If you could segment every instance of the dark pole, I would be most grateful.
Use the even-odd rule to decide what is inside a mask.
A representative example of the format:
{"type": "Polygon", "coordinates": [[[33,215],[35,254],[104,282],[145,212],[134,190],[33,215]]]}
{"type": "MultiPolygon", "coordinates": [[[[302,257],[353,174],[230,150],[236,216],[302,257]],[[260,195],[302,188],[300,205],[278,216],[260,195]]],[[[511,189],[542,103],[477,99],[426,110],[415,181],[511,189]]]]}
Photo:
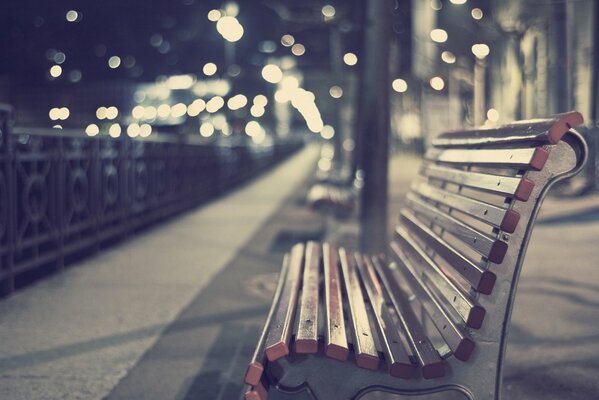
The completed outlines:
{"type": "Polygon", "coordinates": [[[588,184],[590,190],[594,190],[597,185],[597,153],[599,149],[597,134],[599,130],[599,44],[599,4],[593,4],[594,10],[594,16],[593,23],[594,27],[593,48],[594,46],[591,76],[591,107],[590,124],[592,131],[588,138],[589,142],[589,146],[588,175],[588,184]]]}
{"type": "Polygon", "coordinates": [[[365,42],[361,82],[360,118],[359,143],[360,161],[364,174],[364,186],[361,193],[360,212],[360,247],[362,251],[373,252],[385,252],[387,235],[388,157],[388,140],[390,128],[389,99],[389,59],[391,24],[394,3],[390,0],[366,0],[365,42]]]}

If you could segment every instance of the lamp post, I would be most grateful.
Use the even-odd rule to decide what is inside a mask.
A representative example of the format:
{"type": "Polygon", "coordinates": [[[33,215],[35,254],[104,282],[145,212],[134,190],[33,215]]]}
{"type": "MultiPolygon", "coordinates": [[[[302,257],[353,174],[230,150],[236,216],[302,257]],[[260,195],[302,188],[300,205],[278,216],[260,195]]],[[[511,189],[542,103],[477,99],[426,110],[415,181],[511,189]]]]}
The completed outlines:
{"type": "Polygon", "coordinates": [[[474,96],[473,100],[474,122],[475,127],[483,124],[485,119],[485,76],[486,62],[485,60],[490,51],[489,46],[485,44],[474,44],[471,50],[475,57],[474,74],[474,96]]]}

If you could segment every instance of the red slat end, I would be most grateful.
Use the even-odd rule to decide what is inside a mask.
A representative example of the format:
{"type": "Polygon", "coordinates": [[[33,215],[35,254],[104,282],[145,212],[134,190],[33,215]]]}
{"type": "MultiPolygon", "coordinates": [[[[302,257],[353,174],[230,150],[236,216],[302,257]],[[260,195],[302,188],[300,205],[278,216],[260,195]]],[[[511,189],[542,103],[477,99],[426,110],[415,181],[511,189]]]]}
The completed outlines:
{"type": "Polygon", "coordinates": [[[480,329],[481,326],[484,319],[485,313],[486,313],[484,308],[480,306],[476,305],[471,309],[471,310],[468,316],[468,318],[466,322],[466,325],[474,329],[480,329]]]}
{"type": "Polygon", "coordinates": [[[502,241],[498,240],[493,243],[490,253],[489,252],[488,259],[492,262],[500,265],[503,261],[508,248],[508,244],[502,241]]]}
{"type": "Polygon", "coordinates": [[[509,233],[513,233],[514,232],[516,228],[520,218],[520,214],[516,211],[512,210],[507,210],[507,211],[501,223],[500,228],[502,230],[509,233]]]}
{"type": "Polygon", "coordinates": [[[284,343],[283,342],[279,342],[267,348],[266,348],[265,352],[268,360],[272,362],[277,360],[289,354],[289,350],[288,346],[284,343]]]}
{"type": "Polygon", "coordinates": [[[527,178],[522,178],[516,190],[515,194],[515,198],[518,200],[523,201],[527,201],[529,198],[531,194],[534,187],[534,182],[527,178]]]}
{"type": "Polygon", "coordinates": [[[396,362],[390,366],[389,371],[391,376],[404,379],[408,379],[413,378],[415,374],[416,368],[413,364],[398,363],[396,362]]]}
{"type": "Polygon", "coordinates": [[[250,363],[246,372],[245,379],[245,383],[251,385],[256,385],[260,382],[264,369],[263,364],[256,362],[250,363]]]}
{"type": "Polygon", "coordinates": [[[300,339],[295,341],[295,352],[299,354],[312,354],[317,353],[318,349],[318,343],[316,340],[308,339],[300,339]]]}
{"type": "Polygon", "coordinates": [[[475,347],[475,342],[468,338],[463,338],[454,352],[454,356],[461,361],[467,361],[470,357],[475,347]]]}
{"type": "Polygon", "coordinates": [[[348,357],[349,353],[349,349],[333,344],[331,344],[326,347],[325,351],[325,355],[330,358],[340,361],[346,361],[348,357]]]}
{"type": "Polygon", "coordinates": [[[484,271],[481,276],[477,289],[478,292],[487,295],[491,294],[495,284],[496,280],[496,276],[493,272],[489,271],[484,271]]]}
{"type": "Polygon", "coordinates": [[[260,382],[256,385],[252,388],[252,389],[245,393],[244,398],[246,400],[267,400],[268,396],[268,391],[264,385],[260,382]]]}
{"type": "Polygon", "coordinates": [[[380,361],[379,358],[368,354],[358,354],[356,358],[356,363],[358,367],[371,370],[378,370],[380,361]]]}
{"type": "Polygon", "coordinates": [[[445,376],[445,366],[442,360],[434,363],[423,366],[422,370],[423,378],[428,379],[439,378],[445,376]]]}
{"type": "Polygon", "coordinates": [[[545,149],[541,147],[537,147],[539,148],[536,148],[533,154],[530,164],[531,167],[536,170],[542,170],[549,156],[549,152],[545,149]]]}
{"type": "Polygon", "coordinates": [[[557,144],[568,130],[581,124],[584,122],[581,114],[575,111],[571,111],[563,114],[559,120],[550,128],[549,133],[549,141],[553,144],[557,144]]]}

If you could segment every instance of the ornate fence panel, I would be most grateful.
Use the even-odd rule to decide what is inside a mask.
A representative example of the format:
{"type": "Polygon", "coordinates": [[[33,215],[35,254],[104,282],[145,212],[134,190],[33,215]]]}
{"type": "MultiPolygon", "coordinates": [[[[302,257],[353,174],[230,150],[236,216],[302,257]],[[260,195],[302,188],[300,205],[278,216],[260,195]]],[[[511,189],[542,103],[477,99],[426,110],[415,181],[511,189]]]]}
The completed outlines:
{"type": "Polygon", "coordinates": [[[160,135],[154,138],[136,140],[124,135],[116,139],[104,136],[88,137],[83,132],[49,129],[19,128],[12,129],[12,108],[0,104],[0,295],[4,295],[37,277],[60,269],[67,263],[93,253],[105,246],[175,214],[203,203],[251,177],[300,148],[300,142],[288,142],[267,146],[224,146],[210,145],[180,136],[160,135]]]}

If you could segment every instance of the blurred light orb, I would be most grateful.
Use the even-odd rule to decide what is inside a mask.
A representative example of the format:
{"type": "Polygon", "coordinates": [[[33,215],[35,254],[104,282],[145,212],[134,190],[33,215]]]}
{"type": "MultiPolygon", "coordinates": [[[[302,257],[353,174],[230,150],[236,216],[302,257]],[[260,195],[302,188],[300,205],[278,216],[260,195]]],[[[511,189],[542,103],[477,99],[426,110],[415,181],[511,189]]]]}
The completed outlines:
{"type": "Polygon", "coordinates": [[[288,47],[292,46],[295,42],[295,38],[290,34],[286,34],[281,37],[281,44],[286,47],[288,47]]]}
{"type": "Polygon", "coordinates": [[[82,72],[79,70],[74,70],[70,72],[69,73],[68,78],[70,82],[75,83],[77,83],[81,81],[82,77],[82,72]]]}
{"type": "Polygon", "coordinates": [[[448,64],[452,64],[456,62],[456,58],[454,54],[452,52],[448,51],[443,51],[441,55],[442,60],[446,63],[448,64]]]}
{"type": "Polygon", "coordinates": [[[157,110],[156,107],[152,106],[149,106],[144,108],[144,119],[148,120],[152,120],[156,118],[157,114],[157,110]]]}
{"type": "Polygon", "coordinates": [[[115,106],[111,106],[111,107],[106,108],[106,113],[105,115],[106,119],[111,120],[113,120],[117,118],[118,114],[118,110],[115,106]]]}
{"type": "Polygon", "coordinates": [[[298,79],[294,76],[288,76],[284,78],[283,78],[281,82],[281,86],[283,90],[288,91],[295,91],[295,89],[299,88],[299,83],[298,79]]]}
{"type": "Polygon", "coordinates": [[[332,18],[335,16],[336,12],[335,8],[331,5],[326,5],[321,8],[322,15],[326,18],[332,18]]]}
{"type": "Polygon", "coordinates": [[[244,30],[242,26],[236,18],[232,16],[224,16],[219,19],[216,24],[217,30],[223,37],[226,40],[230,42],[236,42],[241,39],[244,33],[244,30]]]}
{"type": "Polygon", "coordinates": [[[200,134],[201,136],[206,138],[211,137],[214,133],[215,128],[214,127],[212,123],[208,122],[205,122],[201,124],[200,129],[200,134]]]}
{"type": "Polygon", "coordinates": [[[446,31],[442,29],[434,29],[430,32],[430,36],[433,41],[439,43],[443,43],[447,41],[448,37],[448,35],[446,31]]]}
{"type": "Polygon", "coordinates": [[[255,104],[250,108],[250,114],[254,117],[258,118],[263,116],[265,112],[265,108],[259,105],[255,104]]]}
{"type": "Polygon", "coordinates": [[[215,96],[209,100],[206,104],[206,110],[210,113],[214,113],[216,112],[224,106],[224,99],[220,96],[215,96]]]}
{"type": "Polygon", "coordinates": [[[324,125],[320,133],[322,138],[326,140],[329,140],[333,138],[335,133],[335,132],[334,128],[330,125],[324,125]]]}
{"type": "Polygon", "coordinates": [[[143,124],[140,126],[139,135],[141,137],[148,137],[151,135],[152,131],[152,127],[148,124],[143,124]]]}
{"type": "Polygon", "coordinates": [[[266,40],[259,43],[259,50],[260,52],[269,54],[275,52],[277,48],[277,46],[275,42],[270,40],[266,40]]]}
{"type": "Polygon", "coordinates": [[[431,0],[430,3],[431,8],[436,11],[438,11],[442,9],[442,4],[440,0],[431,0]]]}
{"type": "Polygon", "coordinates": [[[292,54],[296,56],[301,56],[306,53],[305,52],[306,50],[304,45],[299,43],[297,43],[293,45],[291,49],[292,54]]]}
{"type": "Polygon", "coordinates": [[[355,142],[353,139],[349,138],[343,141],[343,147],[345,151],[353,151],[355,148],[355,142]]]}
{"type": "Polygon", "coordinates": [[[222,17],[222,13],[221,10],[213,9],[208,12],[207,17],[210,21],[215,22],[216,22],[222,17]]]}
{"type": "Polygon", "coordinates": [[[224,10],[227,16],[229,16],[236,17],[239,13],[239,6],[236,2],[232,1],[227,3],[226,2],[225,8],[224,10]]]}
{"type": "Polygon", "coordinates": [[[59,109],[59,119],[61,120],[65,120],[69,118],[70,114],[70,110],[66,107],[63,107],[59,109]]]}
{"type": "Polygon", "coordinates": [[[253,100],[254,105],[261,107],[265,107],[268,103],[268,100],[266,96],[261,94],[257,95],[256,95],[253,100]]]}
{"type": "Polygon", "coordinates": [[[49,118],[54,121],[60,119],[60,108],[52,108],[49,112],[49,118]]]}
{"type": "Polygon", "coordinates": [[[206,76],[210,76],[214,75],[217,71],[218,68],[217,67],[215,63],[209,62],[204,65],[202,70],[203,72],[206,76]]]}
{"type": "Polygon", "coordinates": [[[450,2],[457,5],[461,5],[466,3],[468,1],[466,0],[450,0],[450,2]]]}
{"type": "Polygon", "coordinates": [[[245,129],[245,133],[249,136],[251,137],[256,135],[260,135],[261,131],[263,131],[263,129],[260,124],[256,121],[250,121],[246,124],[245,129]]]}
{"type": "Polygon", "coordinates": [[[114,138],[116,138],[120,136],[122,131],[121,126],[117,123],[113,124],[112,124],[109,129],[109,135],[114,138]]]}
{"type": "Polygon", "coordinates": [[[283,76],[281,69],[276,65],[272,64],[267,64],[269,65],[264,66],[261,72],[263,79],[270,83],[276,84],[282,80],[283,76]]]}
{"type": "Polygon", "coordinates": [[[429,82],[431,87],[435,90],[437,91],[441,91],[445,87],[445,83],[443,79],[441,77],[437,76],[431,78],[429,82]]]}
{"type": "Polygon", "coordinates": [[[169,117],[171,112],[171,108],[170,105],[166,104],[161,104],[157,109],[157,114],[159,118],[164,119],[168,118],[169,117]]]}
{"type": "Polygon", "coordinates": [[[492,122],[496,122],[498,121],[500,116],[498,111],[496,109],[492,108],[487,111],[487,116],[488,120],[492,122]]]}
{"type": "Polygon", "coordinates": [[[474,8],[473,10],[472,8],[471,14],[472,18],[476,20],[481,20],[483,17],[483,11],[479,8],[474,8]]]}
{"type": "Polygon", "coordinates": [[[184,116],[187,112],[187,106],[182,103],[178,103],[171,107],[171,117],[175,118],[179,118],[184,116]]]}
{"type": "Polygon", "coordinates": [[[99,134],[99,129],[98,125],[94,124],[90,124],[86,127],[85,131],[86,135],[90,136],[91,137],[95,136],[99,134]]]}
{"type": "Polygon", "coordinates": [[[228,99],[227,103],[227,107],[231,110],[237,110],[242,108],[246,106],[248,101],[246,96],[242,94],[238,94],[228,99]]]}
{"type": "Polygon", "coordinates": [[[115,69],[119,67],[121,65],[121,61],[120,57],[116,56],[111,56],[108,61],[108,65],[111,69],[115,69]]]}
{"type": "Polygon", "coordinates": [[[55,65],[51,67],[49,72],[51,76],[51,77],[56,78],[60,77],[62,74],[62,67],[59,65],[55,65]]]}
{"type": "Polygon", "coordinates": [[[206,107],[206,102],[202,99],[197,99],[192,102],[187,108],[187,113],[190,117],[194,117],[198,115],[203,111],[204,111],[206,107]]]}
{"type": "Polygon", "coordinates": [[[66,20],[69,22],[77,22],[77,21],[79,17],[79,13],[77,11],[73,10],[69,10],[66,14],[66,20]]]}
{"type": "Polygon", "coordinates": [[[349,66],[353,66],[357,64],[358,59],[356,55],[357,54],[351,53],[353,52],[348,52],[343,56],[343,60],[345,64],[349,66]]]}
{"type": "Polygon", "coordinates": [[[399,78],[392,81],[392,86],[393,90],[399,93],[403,93],[407,91],[408,87],[408,86],[407,82],[403,79],[399,78]]]}
{"type": "Polygon", "coordinates": [[[134,119],[142,119],[144,116],[144,107],[140,105],[138,105],[134,107],[131,114],[134,119]]]}
{"type": "Polygon", "coordinates": [[[476,56],[476,58],[483,60],[487,55],[488,56],[490,52],[490,49],[488,45],[484,44],[474,44],[471,49],[472,53],[476,56]]]}
{"type": "Polygon", "coordinates": [[[274,95],[275,101],[279,103],[284,103],[290,100],[288,95],[282,90],[277,90],[274,95]]]}
{"type": "Polygon", "coordinates": [[[65,62],[66,60],[66,55],[62,52],[58,52],[54,55],[53,59],[56,64],[61,64],[65,62]]]}
{"type": "Polygon", "coordinates": [[[140,127],[137,123],[133,123],[127,126],[127,133],[129,137],[133,138],[139,136],[140,131],[140,127]]]}
{"type": "Polygon", "coordinates": [[[338,99],[342,97],[343,95],[343,90],[340,86],[334,85],[329,90],[329,92],[330,96],[336,99],[338,99]]]}
{"type": "Polygon", "coordinates": [[[103,106],[100,107],[96,109],[96,117],[100,120],[106,119],[107,112],[107,108],[103,106]]]}

